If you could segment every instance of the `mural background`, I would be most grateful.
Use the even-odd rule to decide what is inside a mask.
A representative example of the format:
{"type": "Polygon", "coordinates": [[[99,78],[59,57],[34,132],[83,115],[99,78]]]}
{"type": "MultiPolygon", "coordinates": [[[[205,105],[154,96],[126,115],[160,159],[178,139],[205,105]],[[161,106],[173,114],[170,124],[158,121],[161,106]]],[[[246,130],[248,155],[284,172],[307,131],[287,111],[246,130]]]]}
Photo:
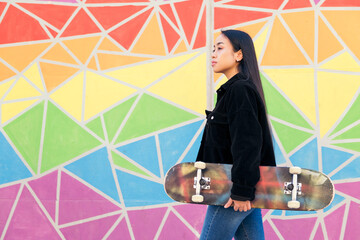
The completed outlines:
{"type": "Polygon", "coordinates": [[[227,80],[216,73],[213,80],[207,80],[206,63],[212,44],[206,48],[206,33],[217,36],[221,28],[233,28],[245,30],[252,36],[256,47],[273,132],[277,163],[282,166],[296,165],[321,171],[329,175],[335,183],[336,195],[331,206],[319,212],[306,212],[263,210],[264,224],[267,239],[355,239],[360,233],[360,113],[360,3],[355,0],[277,0],[270,1],[226,0],[213,2],[200,0],[152,1],[100,0],[0,1],[0,239],[198,239],[206,208],[202,206],[177,204],[167,197],[163,189],[164,175],[171,166],[181,161],[194,161],[202,134],[207,99],[212,101],[215,89],[227,80]],[[207,22],[206,7],[211,7],[215,16],[207,22]],[[209,84],[213,92],[206,92],[209,84]]]}

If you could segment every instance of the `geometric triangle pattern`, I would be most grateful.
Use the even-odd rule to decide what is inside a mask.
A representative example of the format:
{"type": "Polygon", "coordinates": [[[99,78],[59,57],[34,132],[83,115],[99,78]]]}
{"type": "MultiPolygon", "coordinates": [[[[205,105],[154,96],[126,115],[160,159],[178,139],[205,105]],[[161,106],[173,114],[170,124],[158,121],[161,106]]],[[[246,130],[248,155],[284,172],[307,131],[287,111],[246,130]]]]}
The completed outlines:
{"type": "Polygon", "coordinates": [[[274,152],[279,166],[295,165],[321,171],[330,176],[335,183],[336,195],[332,204],[320,212],[263,211],[265,235],[270,239],[357,239],[359,235],[360,201],[359,189],[360,163],[360,31],[353,31],[360,28],[359,0],[293,0],[253,1],[249,0],[213,1],[213,19],[208,18],[208,0],[173,1],[115,0],[54,0],[50,3],[42,1],[0,1],[0,239],[120,239],[177,239],[199,239],[206,207],[174,203],[163,191],[164,176],[171,166],[180,162],[193,162],[197,155],[205,123],[204,109],[213,104],[214,89],[227,80],[219,74],[209,80],[207,63],[213,47],[207,36],[218,36],[221,29],[240,29],[248,32],[254,40],[273,138],[274,152]]]}

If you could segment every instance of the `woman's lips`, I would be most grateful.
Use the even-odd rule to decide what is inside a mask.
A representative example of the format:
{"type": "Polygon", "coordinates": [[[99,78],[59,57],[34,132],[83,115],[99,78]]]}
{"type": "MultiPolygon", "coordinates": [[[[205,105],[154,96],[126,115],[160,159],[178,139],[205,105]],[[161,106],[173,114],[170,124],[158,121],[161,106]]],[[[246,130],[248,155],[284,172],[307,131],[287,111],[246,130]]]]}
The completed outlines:
{"type": "Polygon", "coordinates": [[[213,66],[218,62],[215,61],[211,61],[211,65],[213,66]]]}

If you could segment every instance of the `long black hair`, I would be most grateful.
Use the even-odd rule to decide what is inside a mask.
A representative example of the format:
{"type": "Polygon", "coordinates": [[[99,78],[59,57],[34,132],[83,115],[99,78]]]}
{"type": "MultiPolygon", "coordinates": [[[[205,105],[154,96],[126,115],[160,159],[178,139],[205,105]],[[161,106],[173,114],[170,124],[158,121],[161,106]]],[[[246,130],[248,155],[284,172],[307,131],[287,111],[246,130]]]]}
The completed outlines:
{"type": "Polygon", "coordinates": [[[238,71],[242,73],[247,78],[252,80],[256,87],[260,95],[266,110],[266,106],[265,99],[263,89],[259,72],[259,69],[257,60],[255,50],[252,39],[247,33],[242,31],[236,30],[222,30],[221,33],[227,37],[230,41],[233,47],[234,53],[242,49],[243,58],[240,62],[238,66],[238,71]]]}

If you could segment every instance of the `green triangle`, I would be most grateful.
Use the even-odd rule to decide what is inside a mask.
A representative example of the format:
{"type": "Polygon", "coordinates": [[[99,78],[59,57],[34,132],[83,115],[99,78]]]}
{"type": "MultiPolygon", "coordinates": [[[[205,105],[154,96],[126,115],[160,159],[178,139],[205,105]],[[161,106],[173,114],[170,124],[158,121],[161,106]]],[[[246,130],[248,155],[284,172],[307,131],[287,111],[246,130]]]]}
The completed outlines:
{"type": "Polygon", "coordinates": [[[267,110],[270,115],[288,122],[305,128],[312,129],[312,128],[309,124],[299,113],[281,94],[277,91],[265,77],[261,73],[262,84],[264,92],[267,110]]]}
{"type": "Polygon", "coordinates": [[[186,121],[196,118],[197,116],[195,115],[180,109],[170,104],[164,102],[158,99],[146,94],[144,94],[139,101],[133,112],[125,125],[116,141],[118,143],[130,139],[145,135],[158,130],[186,121]]]}
{"type": "Polygon", "coordinates": [[[129,170],[133,172],[140,173],[138,174],[144,175],[150,177],[152,177],[151,176],[133,164],[127,160],[120,156],[114,152],[112,150],[112,156],[114,164],[122,168],[128,169],[129,170]]]}
{"type": "Polygon", "coordinates": [[[29,165],[35,173],[37,173],[39,154],[40,147],[42,126],[44,107],[44,102],[42,102],[32,108],[4,127],[5,131],[11,140],[29,165]]]}
{"type": "Polygon", "coordinates": [[[287,154],[288,153],[290,152],[307,139],[311,137],[313,134],[301,131],[282,124],[276,121],[271,121],[272,125],[274,128],[287,154]]]}
{"type": "Polygon", "coordinates": [[[331,144],[333,145],[348,149],[353,150],[359,152],[360,152],[360,142],[351,142],[349,143],[343,143],[331,144]]]}
{"type": "Polygon", "coordinates": [[[50,102],[48,102],[45,130],[43,149],[41,172],[43,172],[55,167],[87,151],[88,151],[101,144],[100,142],[84,129],[50,102]]]}
{"type": "Polygon", "coordinates": [[[136,99],[137,95],[115,107],[109,111],[105,113],[104,114],[104,119],[105,125],[108,135],[109,141],[113,141],[112,140],[125,117],[131,107],[136,99]]]}
{"type": "Polygon", "coordinates": [[[358,120],[359,120],[360,104],[360,95],[359,95],[348,111],[347,113],[331,134],[333,134],[341,130],[347,126],[353,123],[358,120]]]}
{"type": "Polygon", "coordinates": [[[98,117],[94,119],[93,120],[86,124],[86,126],[98,136],[103,139],[105,140],[104,132],[102,126],[100,117],[98,117]]]}
{"type": "Polygon", "coordinates": [[[342,134],[338,136],[335,138],[334,139],[334,140],[349,139],[360,139],[360,124],[359,124],[354,127],[353,127],[342,134]]]}

